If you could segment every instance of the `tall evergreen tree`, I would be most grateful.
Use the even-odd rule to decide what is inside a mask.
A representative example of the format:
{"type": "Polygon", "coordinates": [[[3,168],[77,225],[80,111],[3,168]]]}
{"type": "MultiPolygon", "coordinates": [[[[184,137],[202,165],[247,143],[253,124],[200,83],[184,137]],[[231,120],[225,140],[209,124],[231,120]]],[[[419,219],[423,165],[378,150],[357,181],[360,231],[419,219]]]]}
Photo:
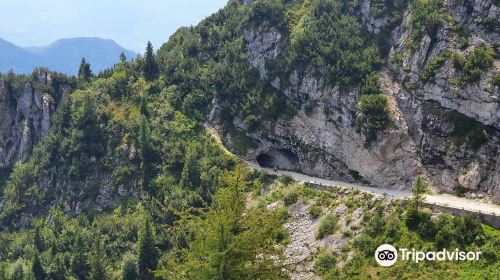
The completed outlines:
{"type": "Polygon", "coordinates": [[[36,253],[33,258],[32,263],[31,270],[35,279],[38,280],[45,280],[46,278],[46,274],[40,261],[38,253],[36,253]]]}
{"type": "Polygon", "coordinates": [[[153,191],[149,188],[152,170],[152,154],[150,141],[148,124],[146,116],[142,116],[141,119],[139,130],[138,143],[139,141],[139,157],[141,161],[140,166],[141,173],[142,179],[141,184],[142,190],[149,194],[153,191]]]}
{"type": "Polygon", "coordinates": [[[89,82],[91,79],[93,75],[92,73],[90,64],[86,62],[85,58],[82,58],[79,69],[78,74],[79,81],[80,80],[85,82],[89,82]]]}
{"type": "Polygon", "coordinates": [[[412,199],[415,205],[417,211],[419,211],[424,199],[423,195],[425,194],[426,190],[427,189],[425,185],[422,181],[420,177],[417,177],[415,184],[412,190],[412,199]]]}
{"type": "Polygon", "coordinates": [[[89,261],[90,267],[89,278],[87,279],[94,280],[104,280],[108,279],[106,271],[106,266],[104,262],[105,258],[104,250],[102,240],[98,237],[94,244],[94,247],[90,256],[89,261]]]}
{"type": "Polygon", "coordinates": [[[37,226],[35,229],[34,238],[34,244],[36,248],[39,252],[41,252],[45,250],[45,246],[44,241],[41,235],[40,231],[40,227],[37,226]]]}
{"type": "Polygon", "coordinates": [[[138,243],[138,268],[140,279],[153,279],[152,270],[156,269],[158,256],[157,251],[155,244],[154,237],[154,233],[148,217],[139,232],[138,243]]]}
{"type": "Polygon", "coordinates": [[[82,280],[87,279],[89,272],[90,268],[88,262],[88,260],[83,238],[81,236],[77,236],[76,239],[75,244],[72,249],[71,269],[72,273],[76,276],[77,279],[82,280]]]}
{"type": "Polygon", "coordinates": [[[119,57],[120,61],[120,63],[126,63],[127,59],[127,58],[124,52],[121,52],[119,57]]]}
{"type": "Polygon", "coordinates": [[[137,264],[135,260],[128,258],[130,259],[126,259],[123,265],[123,273],[122,280],[136,280],[138,279],[137,264]]]}
{"type": "Polygon", "coordinates": [[[193,222],[189,230],[193,233],[194,239],[186,249],[182,249],[177,253],[183,256],[179,264],[179,258],[169,260],[169,267],[159,271],[159,275],[168,279],[174,278],[178,275],[182,275],[187,279],[287,279],[280,265],[279,250],[273,240],[281,226],[277,214],[263,210],[251,209],[246,209],[246,196],[245,192],[248,174],[243,167],[237,166],[234,172],[226,174],[223,179],[227,187],[218,189],[213,202],[205,217],[193,222]]]}
{"type": "Polygon", "coordinates": [[[408,203],[407,210],[405,216],[406,223],[409,228],[413,230],[417,229],[422,222],[426,222],[428,218],[422,210],[422,205],[424,201],[424,196],[423,196],[426,191],[426,186],[422,181],[420,177],[417,177],[414,186],[412,190],[412,196],[408,203]]]}
{"type": "Polygon", "coordinates": [[[18,264],[15,269],[10,279],[13,280],[24,280],[24,270],[21,264],[18,264]]]}
{"type": "Polygon", "coordinates": [[[144,73],[144,77],[146,81],[151,81],[157,78],[159,72],[152,44],[148,40],[145,57],[144,73]]]}

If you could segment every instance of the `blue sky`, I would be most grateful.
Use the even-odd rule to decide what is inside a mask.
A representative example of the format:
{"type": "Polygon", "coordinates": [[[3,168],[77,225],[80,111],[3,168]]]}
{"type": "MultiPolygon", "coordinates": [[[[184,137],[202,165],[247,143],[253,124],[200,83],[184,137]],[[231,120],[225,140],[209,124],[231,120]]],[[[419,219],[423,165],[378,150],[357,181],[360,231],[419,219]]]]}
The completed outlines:
{"type": "Polygon", "coordinates": [[[149,39],[157,49],[171,34],[181,26],[196,25],[199,21],[220,9],[226,4],[228,0],[0,0],[0,37],[22,47],[46,45],[60,38],[81,37],[101,37],[107,39],[112,39],[124,47],[134,51],[141,51],[149,39]]]}

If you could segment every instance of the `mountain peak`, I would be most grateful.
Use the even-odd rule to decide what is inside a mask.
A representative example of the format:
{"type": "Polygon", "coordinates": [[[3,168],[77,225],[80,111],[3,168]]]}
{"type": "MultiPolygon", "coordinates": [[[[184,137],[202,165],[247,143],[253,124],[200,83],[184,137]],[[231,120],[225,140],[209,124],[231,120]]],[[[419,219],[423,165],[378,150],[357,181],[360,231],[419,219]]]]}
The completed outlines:
{"type": "Polygon", "coordinates": [[[112,67],[118,61],[120,52],[124,52],[128,58],[134,58],[137,54],[122,47],[113,40],[96,37],[76,37],[72,38],[64,38],[57,40],[46,46],[39,46],[22,48],[5,40],[0,38],[0,72],[6,72],[12,69],[14,72],[28,74],[36,67],[47,67],[52,70],[72,75],[76,76],[81,58],[85,57],[87,61],[91,64],[93,71],[96,73],[104,69],[112,67]]]}

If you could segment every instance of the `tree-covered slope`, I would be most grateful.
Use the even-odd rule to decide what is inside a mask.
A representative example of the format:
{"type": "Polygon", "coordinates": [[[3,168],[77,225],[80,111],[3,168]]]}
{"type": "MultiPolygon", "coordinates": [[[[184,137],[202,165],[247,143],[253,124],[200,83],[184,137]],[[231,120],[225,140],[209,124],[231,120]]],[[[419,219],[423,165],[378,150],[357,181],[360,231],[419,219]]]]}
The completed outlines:
{"type": "Polygon", "coordinates": [[[483,226],[475,219],[452,217],[419,208],[413,201],[403,209],[396,200],[337,189],[327,192],[293,184],[287,176],[275,178],[246,169],[232,156],[225,153],[203,128],[207,121],[221,130],[226,145],[240,156],[263,164],[318,175],[391,187],[410,187],[418,174],[438,190],[498,198],[498,128],[492,120],[498,87],[493,80],[498,71],[494,4],[487,0],[471,15],[457,8],[461,5],[450,0],[447,6],[438,0],[395,1],[282,0],[230,1],[225,8],[193,27],[179,29],[155,54],[150,45],[145,55],[130,62],[123,61],[94,77],[84,70],[74,82],[74,91],[59,102],[49,131],[27,160],[16,163],[5,184],[0,202],[0,279],[145,279],[277,279],[299,277],[302,266],[306,272],[325,279],[440,277],[451,271],[452,277],[479,278],[498,270],[498,232],[483,226]],[[424,249],[481,249],[489,255],[477,263],[398,266],[385,270],[376,266],[372,257],[377,245],[387,242],[424,249]],[[290,263],[294,252],[308,246],[310,257],[290,263]],[[311,247],[296,232],[310,232],[314,235],[311,247]],[[455,43],[465,38],[472,38],[465,50],[455,43]],[[482,112],[465,101],[489,106],[482,112]],[[460,25],[472,29],[472,35],[462,35],[460,25]],[[448,92],[462,97],[438,98],[448,92]],[[490,20],[479,19],[487,9],[490,20]],[[444,101],[457,100],[455,108],[444,101]],[[308,222],[318,227],[303,228],[308,222]]]}

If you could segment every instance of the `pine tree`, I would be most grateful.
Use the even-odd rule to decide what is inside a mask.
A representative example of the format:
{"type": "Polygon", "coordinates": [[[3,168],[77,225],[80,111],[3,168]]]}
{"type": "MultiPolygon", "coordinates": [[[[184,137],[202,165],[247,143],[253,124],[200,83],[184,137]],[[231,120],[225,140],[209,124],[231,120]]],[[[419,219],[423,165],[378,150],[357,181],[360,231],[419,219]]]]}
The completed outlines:
{"type": "Polygon", "coordinates": [[[35,279],[38,280],[45,280],[46,278],[46,274],[41,263],[39,259],[38,253],[36,253],[33,259],[32,263],[31,270],[35,279]]]}
{"type": "Polygon", "coordinates": [[[89,259],[90,268],[89,277],[88,279],[93,280],[104,280],[108,279],[106,271],[106,267],[104,262],[105,258],[104,249],[102,244],[102,240],[99,238],[95,241],[93,249],[89,259]]]}
{"type": "Polygon", "coordinates": [[[124,52],[121,52],[119,57],[120,61],[121,64],[122,62],[122,64],[127,62],[127,58],[124,52]]]}
{"type": "Polygon", "coordinates": [[[91,79],[93,75],[92,73],[90,64],[86,62],[85,58],[82,58],[79,69],[78,73],[78,77],[80,81],[89,82],[91,79]]]}
{"type": "Polygon", "coordinates": [[[40,252],[44,251],[45,247],[44,241],[42,237],[40,232],[40,228],[38,226],[35,228],[34,239],[34,244],[37,250],[40,252]]]}
{"type": "Polygon", "coordinates": [[[187,279],[286,279],[280,264],[280,259],[275,257],[279,254],[279,250],[274,242],[277,230],[283,230],[276,213],[255,209],[247,209],[245,189],[248,182],[248,173],[244,168],[238,165],[234,172],[228,173],[223,177],[226,187],[218,189],[211,207],[205,217],[193,222],[188,231],[193,232],[194,239],[187,249],[181,249],[179,253],[183,256],[181,262],[173,258],[168,260],[169,268],[158,271],[159,275],[168,279],[174,278],[178,275],[182,275],[187,279]]]}
{"type": "Polygon", "coordinates": [[[123,265],[123,273],[122,280],[134,280],[138,279],[137,264],[135,260],[128,258],[130,259],[125,260],[124,264],[123,265]]]}
{"type": "Polygon", "coordinates": [[[417,211],[419,211],[424,199],[423,195],[425,194],[427,188],[426,187],[422,181],[420,177],[417,177],[415,184],[412,190],[412,199],[415,205],[417,211]]]}
{"type": "Polygon", "coordinates": [[[141,184],[142,190],[150,194],[152,190],[149,187],[149,182],[151,177],[152,165],[151,166],[152,156],[149,134],[148,125],[146,117],[142,116],[141,119],[139,130],[138,143],[139,141],[139,158],[141,162],[140,167],[142,178],[141,184]]]}
{"type": "Polygon", "coordinates": [[[406,211],[405,216],[406,223],[409,228],[413,230],[417,229],[420,224],[425,221],[426,217],[425,213],[421,211],[421,208],[424,200],[424,196],[423,196],[426,191],[426,187],[422,181],[420,177],[417,177],[414,186],[412,190],[413,195],[409,201],[406,211]]]}
{"type": "Polygon", "coordinates": [[[149,220],[147,217],[139,233],[138,242],[138,270],[140,279],[153,279],[151,272],[156,268],[158,255],[157,254],[157,250],[155,246],[153,229],[149,220]]]}
{"type": "Polygon", "coordinates": [[[155,56],[152,44],[148,40],[145,57],[144,73],[144,77],[146,81],[151,81],[157,78],[158,76],[158,71],[159,73],[157,62],[156,64],[155,56]]]}
{"type": "Polygon", "coordinates": [[[86,250],[83,238],[77,235],[75,244],[73,247],[71,255],[72,255],[71,264],[71,272],[75,275],[77,279],[82,280],[87,279],[89,272],[90,268],[88,262],[86,250]]]}
{"type": "Polygon", "coordinates": [[[21,264],[18,264],[15,269],[10,279],[13,280],[24,280],[24,270],[21,264]]]}

